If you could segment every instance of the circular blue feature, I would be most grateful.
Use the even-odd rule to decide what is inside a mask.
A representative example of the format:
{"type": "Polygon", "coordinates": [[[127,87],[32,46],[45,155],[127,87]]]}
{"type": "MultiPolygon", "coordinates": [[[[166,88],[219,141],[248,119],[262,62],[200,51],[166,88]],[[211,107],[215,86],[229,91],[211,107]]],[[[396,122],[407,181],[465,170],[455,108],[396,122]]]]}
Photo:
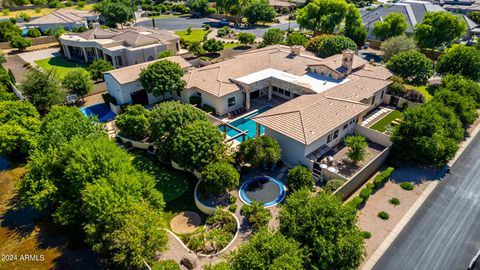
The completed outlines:
{"type": "Polygon", "coordinates": [[[240,188],[239,193],[241,199],[245,204],[250,204],[254,201],[262,202],[265,207],[270,207],[275,205],[279,203],[284,199],[286,194],[285,187],[280,181],[274,178],[267,176],[259,176],[252,179],[247,180],[240,188]]]}

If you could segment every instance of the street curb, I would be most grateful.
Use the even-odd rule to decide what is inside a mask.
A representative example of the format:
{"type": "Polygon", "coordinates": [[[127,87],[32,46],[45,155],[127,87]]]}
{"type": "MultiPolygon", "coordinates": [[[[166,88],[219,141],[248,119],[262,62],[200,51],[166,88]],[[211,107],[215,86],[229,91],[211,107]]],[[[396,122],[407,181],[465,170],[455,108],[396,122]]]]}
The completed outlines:
{"type": "MultiPolygon", "coordinates": [[[[407,212],[391,231],[382,243],[368,259],[363,265],[361,269],[364,270],[371,270],[397,237],[422,205],[440,182],[441,181],[435,181],[430,183],[415,202],[409,209],[407,212]]],[[[452,166],[453,166],[460,156],[475,137],[480,131],[480,125],[478,125],[466,140],[461,143],[459,148],[454,158],[445,165],[442,169],[439,174],[440,175],[444,174],[452,166]]]]}

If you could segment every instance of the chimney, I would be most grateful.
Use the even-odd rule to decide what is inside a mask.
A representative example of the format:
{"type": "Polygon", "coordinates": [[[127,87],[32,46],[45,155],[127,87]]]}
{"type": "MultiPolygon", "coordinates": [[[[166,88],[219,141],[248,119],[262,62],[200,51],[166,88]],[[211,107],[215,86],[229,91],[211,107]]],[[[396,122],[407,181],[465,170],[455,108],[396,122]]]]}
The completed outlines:
{"type": "Polygon", "coordinates": [[[346,74],[350,74],[352,70],[354,54],[355,54],[354,51],[350,50],[346,50],[342,52],[342,67],[346,68],[347,70],[346,74]]]}
{"type": "Polygon", "coordinates": [[[298,55],[300,55],[301,51],[301,47],[299,46],[290,46],[291,54],[298,55]]]}

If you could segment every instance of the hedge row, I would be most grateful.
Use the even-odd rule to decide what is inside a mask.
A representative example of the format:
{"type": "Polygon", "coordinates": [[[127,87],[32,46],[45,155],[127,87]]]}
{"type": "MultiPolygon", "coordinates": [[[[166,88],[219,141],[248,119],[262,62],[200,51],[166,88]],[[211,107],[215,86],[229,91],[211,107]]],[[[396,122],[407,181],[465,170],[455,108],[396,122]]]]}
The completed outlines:
{"type": "Polygon", "coordinates": [[[392,167],[388,167],[387,169],[379,173],[374,179],[373,183],[367,183],[365,187],[361,190],[359,196],[353,198],[348,204],[358,209],[359,205],[367,201],[373,191],[374,190],[379,188],[382,184],[386,183],[389,179],[394,170],[394,168],[392,167]]]}

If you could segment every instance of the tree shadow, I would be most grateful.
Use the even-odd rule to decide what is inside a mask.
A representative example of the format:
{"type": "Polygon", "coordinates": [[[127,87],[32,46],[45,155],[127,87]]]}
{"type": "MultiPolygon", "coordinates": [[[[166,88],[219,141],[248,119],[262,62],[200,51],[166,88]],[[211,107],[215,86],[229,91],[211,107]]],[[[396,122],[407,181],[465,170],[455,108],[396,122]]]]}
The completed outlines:
{"type": "Polygon", "coordinates": [[[235,47],[234,46],[233,50],[247,50],[252,48],[252,46],[242,45],[239,46],[235,47]]]}

